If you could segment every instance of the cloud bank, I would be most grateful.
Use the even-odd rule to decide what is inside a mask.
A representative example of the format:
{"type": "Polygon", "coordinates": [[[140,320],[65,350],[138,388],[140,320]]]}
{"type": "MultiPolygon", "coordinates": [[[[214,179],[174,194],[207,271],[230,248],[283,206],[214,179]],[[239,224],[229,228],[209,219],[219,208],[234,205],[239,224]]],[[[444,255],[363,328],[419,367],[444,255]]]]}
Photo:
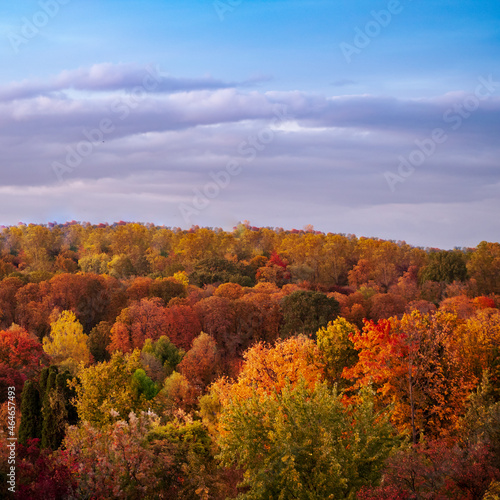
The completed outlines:
{"type": "MultiPolygon", "coordinates": [[[[260,91],[257,79],[230,83],[207,76],[186,79],[165,74],[156,66],[101,64],[60,73],[46,80],[13,82],[0,87],[1,213],[3,222],[12,224],[37,212],[41,222],[76,218],[94,221],[128,219],[184,226],[195,224],[229,226],[241,219],[250,219],[254,224],[288,226],[312,223],[323,231],[346,232],[396,239],[407,238],[409,243],[437,246],[474,245],[483,239],[494,239],[500,227],[491,217],[499,207],[500,164],[500,86],[491,75],[478,75],[476,87],[429,98],[399,99],[373,95],[322,95],[298,91],[260,91]],[[447,139],[425,150],[436,129],[442,130],[447,139]],[[401,166],[401,160],[423,156],[424,160],[411,169],[401,166]],[[391,189],[386,173],[392,172],[401,178],[391,189]],[[183,205],[194,208],[188,219],[179,207],[183,205]],[[234,171],[223,176],[230,164],[234,171]],[[414,234],[423,235],[415,242],[414,234]]],[[[344,84],[337,84],[332,90],[340,93],[344,84]]]]}

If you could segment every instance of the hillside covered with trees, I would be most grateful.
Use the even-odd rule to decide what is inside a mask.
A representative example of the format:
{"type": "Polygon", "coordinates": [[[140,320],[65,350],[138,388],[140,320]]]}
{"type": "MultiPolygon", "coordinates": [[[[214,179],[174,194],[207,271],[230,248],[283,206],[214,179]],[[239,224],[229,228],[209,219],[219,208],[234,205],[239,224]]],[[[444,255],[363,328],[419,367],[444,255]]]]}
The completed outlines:
{"type": "Polygon", "coordinates": [[[16,434],[16,490],[10,497],[20,499],[127,498],[136,499],[388,499],[494,499],[500,496],[500,243],[480,242],[477,247],[448,250],[415,247],[405,243],[315,231],[311,226],[300,230],[252,227],[246,220],[229,232],[216,228],[170,228],[138,223],[93,224],[75,223],[5,227],[0,234],[0,401],[2,489],[7,483],[9,449],[5,437],[16,434]]]}

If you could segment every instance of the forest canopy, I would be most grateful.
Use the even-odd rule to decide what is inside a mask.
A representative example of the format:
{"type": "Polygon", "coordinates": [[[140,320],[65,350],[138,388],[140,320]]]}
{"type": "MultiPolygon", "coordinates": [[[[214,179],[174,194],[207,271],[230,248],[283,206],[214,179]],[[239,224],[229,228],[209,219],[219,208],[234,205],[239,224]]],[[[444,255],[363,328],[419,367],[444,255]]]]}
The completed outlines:
{"type": "MultiPolygon", "coordinates": [[[[16,390],[17,498],[165,498],[172,499],[275,498],[326,499],[494,498],[500,481],[500,243],[481,242],[474,248],[439,249],[414,247],[406,243],[305,229],[257,228],[244,221],[231,231],[196,227],[186,230],[136,223],[94,224],[74,223],[4,227],[0,234],[0,372],[2,433],[7,436],[8,388],[16,390]]],[[[2,464],[9,453],[2,438],[2,464]]],[[[3,465],[0,474],[5,486],[8,469],[3,465]]]]}

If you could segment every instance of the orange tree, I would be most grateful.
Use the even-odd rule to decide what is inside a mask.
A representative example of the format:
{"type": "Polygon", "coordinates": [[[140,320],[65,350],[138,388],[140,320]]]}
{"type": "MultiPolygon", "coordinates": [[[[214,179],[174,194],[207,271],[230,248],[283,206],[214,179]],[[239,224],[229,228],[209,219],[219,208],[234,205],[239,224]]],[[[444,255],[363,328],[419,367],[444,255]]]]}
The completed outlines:
{"type": "Polygon", "coordinates": [[[261,342],[256,344],[245,352],[242,369],[236,381],[232,383],[224,377],[220,379],[211,386],[211,393],[217,396],[223,406],[234,398],[244,398],[250,396],[254,390],[261,394],[279,393],[287,383],[296,385],[302,377],[308,387],[314,387],[315,383],[323,378],[323,366],[320,360],[320,353],[314,341],[303,336],[296,336],[272,345],[261,342]]]}
{"type": "Polygon", "coordinates": [[[358,388],[373,383],[377,391],[379,405],[394,404],[393,421],[401,431],[411,432],[414,444],[420,431],[431,436],[441,436],[455,429],[459,416],[464,413],[467,396],[473,388],[475,380],[467,373],[462,371],[454,337],[460,324],[458,317],[450,313],[422,314],[418,310],[400,319],[392,318],[378,322],[366,321],[363,330],[350,335],[351,340],[358,351],[359,360],[355,366],[344,369],[343,377],[355,381],[354,387],[358,388]]]}

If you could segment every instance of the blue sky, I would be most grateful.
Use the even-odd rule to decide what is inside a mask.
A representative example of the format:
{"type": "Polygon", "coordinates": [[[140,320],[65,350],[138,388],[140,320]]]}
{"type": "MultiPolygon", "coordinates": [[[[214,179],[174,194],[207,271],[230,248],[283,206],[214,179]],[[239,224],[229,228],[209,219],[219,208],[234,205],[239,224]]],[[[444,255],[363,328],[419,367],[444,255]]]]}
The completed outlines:
{"type": "Polygon", "coordinates": [[[319,230],[403,240],[421,246],[474,246],[482,240],[499,241],[500,175],[500,4],[496,1],[337,0],[325,1],[135,1],[22,0],[0,4],[0,146],[1,150],[0,223],[87,220],[91,222],[133,220],[185,227],[195,224],[229,228],[243,218],[257,226],[301,227],[311,222],[319,230]]]}

